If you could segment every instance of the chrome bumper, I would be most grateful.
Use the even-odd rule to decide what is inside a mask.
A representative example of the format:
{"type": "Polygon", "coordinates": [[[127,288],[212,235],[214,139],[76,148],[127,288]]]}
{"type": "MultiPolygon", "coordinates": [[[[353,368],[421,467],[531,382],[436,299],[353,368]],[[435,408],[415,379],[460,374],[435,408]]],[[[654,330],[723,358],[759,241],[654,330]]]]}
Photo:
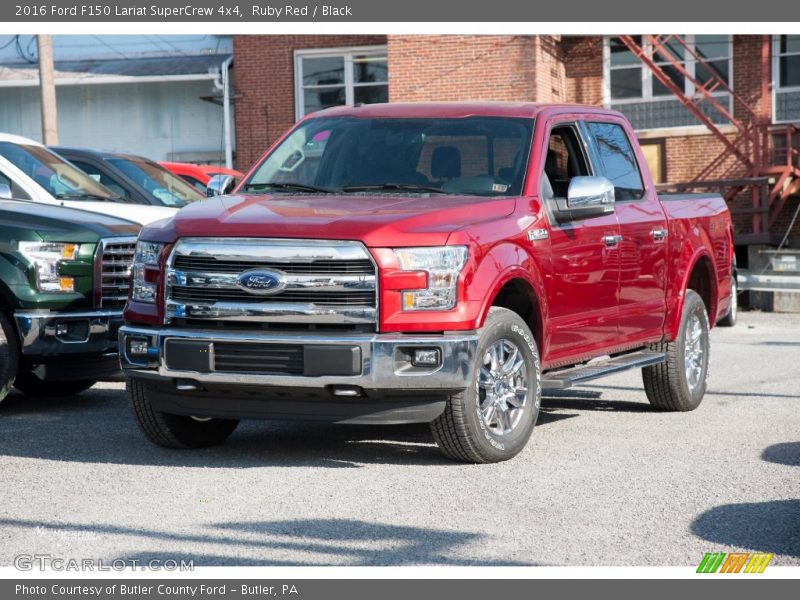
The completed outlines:
{"type": "Polygon", "coordinates": [[[73,312],[35,311],[14,313],[14,317],[19,335],[22,354],[29,357],[41,358],[70,355],[117,355],[117,333],[123,322],[121,311],[99,311],[73,312]]]}
{"type": "Polygon", "coordinates": [[[287,388],[320,388],[330,386],[355,386],[369,390],[419,391],[424,390],[462,390],[472,381],[478,337],[475,332],[425,335],[379,334],[356,334],[334,335],[255,333],[234,331],[165,329],[125,326],[120,329],[119,350],[122,368],[130,375],[153,379],[167,378],[175,381],[177,385],[186,380],[204,383],[263,386],[287,388]],[[307,375],[277,375],[239,372],[205,372],[169,369],[165,357],[165,345],[168,340],[187,340],[214,343],[231,342],[235,343],[329,346],[356,347],[360,349],[360,373],[351,376],[307,375]],[[434,368],[417,368],[403,358],[408,356],[407,349],[421,348],[439,348],[442,363],[434,368]],[[132,337],[148,339],[149,351],[147,357],[129,357],[127,340],[132,337]]]}

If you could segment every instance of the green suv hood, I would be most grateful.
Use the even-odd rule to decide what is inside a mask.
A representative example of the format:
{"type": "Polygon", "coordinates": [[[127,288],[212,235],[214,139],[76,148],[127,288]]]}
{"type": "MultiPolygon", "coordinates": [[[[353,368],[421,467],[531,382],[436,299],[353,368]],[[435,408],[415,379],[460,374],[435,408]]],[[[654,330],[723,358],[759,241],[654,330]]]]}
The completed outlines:
{"type": "Polygon", "coordinates": [[[127,236],[136,236],[141,226],[137,223],[102,214],[69,208],[12,200],[0,200],[0,230],[9,235],[13,229],[21,233],[10,235],[14,239],[34,239],[34,234],[40,236],[43,240],[56,242],[95,243],[101,238],[127,236]],[[24,230],[32,233],[27,235],[21,234],[24,230]]]}

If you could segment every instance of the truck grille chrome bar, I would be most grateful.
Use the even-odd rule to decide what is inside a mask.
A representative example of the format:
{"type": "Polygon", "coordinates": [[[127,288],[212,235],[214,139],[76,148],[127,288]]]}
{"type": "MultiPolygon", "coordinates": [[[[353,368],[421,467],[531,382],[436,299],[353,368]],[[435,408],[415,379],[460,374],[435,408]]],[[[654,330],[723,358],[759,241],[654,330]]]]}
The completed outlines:
{"type": "Polygon", "coordinates": [[[95,275],[96,305],[101,308],[123,308],[128,297],[131,266],[133,262],[136,240],[133,236],[123,238],[108,238],[100,241],[95,258],[95,275]]]}
{"type": "Polygon", "coordinates": [[[359,242],[244,238],[188,238],[178,241],[169,258],[166,273],[165,319],[169,322],[179,319],[274,323],[364,324],[376,324],[378,300],[377,268],[366,248],[359,242]]]}

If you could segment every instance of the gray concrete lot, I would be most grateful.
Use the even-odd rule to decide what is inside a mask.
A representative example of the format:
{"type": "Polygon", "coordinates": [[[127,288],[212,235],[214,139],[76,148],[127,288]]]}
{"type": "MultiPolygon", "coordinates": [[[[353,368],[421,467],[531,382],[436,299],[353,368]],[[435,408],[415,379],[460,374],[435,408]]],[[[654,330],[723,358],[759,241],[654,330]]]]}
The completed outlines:
{"type": "Polygon", "coordinates": [[[684,415],[651,412],[637,370],[571,392],[547,396],[529,447],[512,462],[479,466],[454,464],[439,456],[426,427],[353,427],[274,422],[245,422],[222,447],[199,451],[167,451],[151,445],[142,437],[129,413],[122,384],[100,384],[85,394],[65,399],[33,399],[14,393],[0,407],[0,565],[10,565],[19,554],[45,554],[65,558],[194,560],[196,565],[697,565],[706,551],[774,551],[773,565],[800,565],[800,315],[742,313],[736,328],[713,330],[710,390],[699,410],[684,415]]]}

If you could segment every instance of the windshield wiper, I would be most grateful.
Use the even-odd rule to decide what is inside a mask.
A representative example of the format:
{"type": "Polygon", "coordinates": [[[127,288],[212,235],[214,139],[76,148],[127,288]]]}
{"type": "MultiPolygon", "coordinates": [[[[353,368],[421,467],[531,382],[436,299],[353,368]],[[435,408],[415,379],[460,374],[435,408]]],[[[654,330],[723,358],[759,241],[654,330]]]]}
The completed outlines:
{"type": "Polygon", "coordinates": [[[293,182],[270,182],[266,183],[248,184],[244,187],[246,191],[263,191],[270,189],[292,190],[313,193],[334,193],[334,191],[329,189],[312,185],[293,182]]]}
{"type": "Polygon", "coordinates": [[[387,190],[410,191],[426,192],[443,194],[450,193],[437,187],[419,184],[407,183],[383,183],[379,184],[354,184],[341,187],[343,192],[367,191],[374,190],[387,190]]]}

